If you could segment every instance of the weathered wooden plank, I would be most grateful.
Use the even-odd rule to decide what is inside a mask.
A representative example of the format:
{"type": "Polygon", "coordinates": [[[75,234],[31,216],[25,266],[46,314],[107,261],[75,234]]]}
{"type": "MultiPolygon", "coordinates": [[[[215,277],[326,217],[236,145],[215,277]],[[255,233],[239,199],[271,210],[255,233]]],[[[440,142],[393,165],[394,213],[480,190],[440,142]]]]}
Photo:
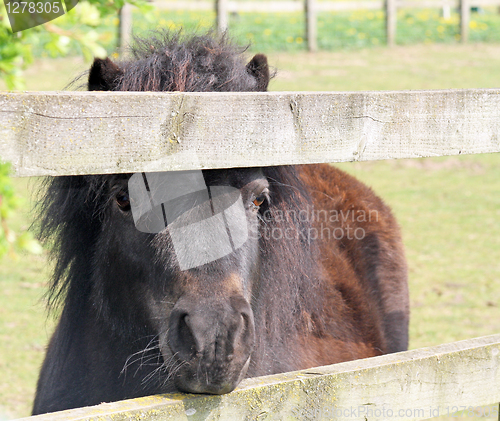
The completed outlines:
{"type": "Polygon", "coordinates": [[[96,420],[229,420],[329,420],[333,419],[366,420],[418,420],[447,414],[456,407],[460,409],[487,405],[494,412],[500,397],[500,334],[439,346],[277,375],[244,380],[234,392],[220,396],[186,395],[162,395],[108,404],[34,417],[31,421],[96,420]]]}
{"type": "Polygon", "coordinates": [[[151,3],[160,10],[179,10],[202,11],[211,11],[214,9],[214,5],[213,1],[170,1],[156,0],[151,3]]]}
{"type": "Polygon", "coordinates": [[[472,7],[485,7],[500,6],[500,0],[470,0],[469,4],[471,8],[472,7]]]}
{"type": "Polygon", "coordinates": [[[317,3],[317,10],[327,12],[335,11],[339,11],[360,10],[360,9],[367,10],[382,10],[384,7],[384,0],[358,0],[356,1],[322,1],[317,3]]]}
{"type": "Polygon", "coordinates": [[[0,93],[0,157],[11,162],[16,174],[22,176],[106,173],[256,166],[402,158],[496,152],[500,151],[500,89],[437,91],[308,93],[298,92],[264,93],[95,93],[86,92],[0,93]]]}
{"type": "Polygon", "coordinates": [[[231,13],[266,13],[303,12],[304,10],[304,1],[291,1],[281,1],[277,2],[271,1],[260,2],[250,1],[230,1],[228,7],[231,13]]]}
{"type": "MultiPolygon", "coordinates": [[[[228,11],[232,13],[269,13],[300,12],[304,10],[303,2],[295,0],[285,1],[267,1],[263,2],[241,1],[228,1],[228,11]]],[[[375,10],[382,10],[384,7],[384,0],[356,0],[352,1],[318,1],[316,5],[316,9],[321,12],[334,11],[342,11],[366,9],[375,10]]],[[[171,10],[213,10],[213,2],[205,1],[182,2],[178,1],[163,1],[159,0],[152,3],[160,9],[171,10]]],[[[397,0],[397,8],[441,8],[444,6],[459,7],[459,0],[397,0]]],[[[470,7],[483,6],[493,6],[500,5],[500,0],[471,0],[470,7]]]]}
{"type": "MultiPolygon", "coordinates": [[[[281,13],[304,12],[304,1],[290,0],[257,2],[253,1],[239,1],[228,1],[227,6],[227,10],[231,13],[281,13]]],[[[360,0],[356,1],[323,1],[317,3],[317,11],[336,11],[366,9],[382,9],[383,5],[383,0],[360,0]]],[[[167,10],[209,10],[213,9],[213,2],[201,1],[190,2],[168,1],[163,1],[159,0],[152,3],[160,9],[167,10]]],[[[441,0],[429,0],[435,2],[441,0]]]]}
{"type": "Polygon", "coordinates": [[[432,0],[397,0],[397,8],[432,8],[455,7],[459,7],[459,0],[438,0],[440,1],[432,0]]]}
{"type": "MultiPolygon", "coordinates": [[[[270,1],[263,2],[241,1],[227,1],[227,11],[231,13],[273,13],[294,12],[303,11],[304,7],[302,1],[293,0],[289,1],[270,1]]],[[[181,1],[160,1],[153,1],[154,6],[164,10],[213,10],[213,1],[195,1],[191,2],[181,1]]]]}
{"type": "MultiPolygon", "coordinates": [[[[228,1],[228,11],[231,13],[279,13],[304,12],[304,2],[295,0],[271,1],[260,2],[250,1],[241,1],[228,1]]],[[[359,0],[355,1],[318,1],[316,6],[318,11],[340,11],[366,9],[383,9],[383,0],[359,0]]],[[[213,3],[206,1],[185,2],[173,1],[163,1],[159,0],[152,3],[160,9],[167,10],[213,10],[213,3]]],[[[433,2],[433,7],[440,7],[442,0],[428,0],[433,2]]]]}

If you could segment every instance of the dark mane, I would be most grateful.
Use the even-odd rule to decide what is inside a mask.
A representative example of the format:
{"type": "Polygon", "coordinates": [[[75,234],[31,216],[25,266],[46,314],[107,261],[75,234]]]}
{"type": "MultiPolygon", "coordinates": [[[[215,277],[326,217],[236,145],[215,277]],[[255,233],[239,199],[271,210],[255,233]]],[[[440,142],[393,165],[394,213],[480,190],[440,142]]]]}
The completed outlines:
{"type": "Polygon", "coordinates": [[[75,295],[80,295],[80,290],[85,288],[84,278],[89,275],[90,271],[86,263],[89,258],[81,251],[87,249],[94,242],[100,228],[99,223],[103,218],[104,207],[103,194],[106,183],[105,176],[62,176],[58,177],[48,177],[43,180],[40,186],[36,208],[39,216],[35,226],[38,236],[50,248],[50,256],[55,264],[54,273],[47,294],[48,309],[52,311],[62,302],[68,293],[69,289],[75,291],[75,295]],[[89,219],[88,215],[97,216],[89,219]]]}
{"type": "Polygon", "coordinates": [[[171,32],[165,30],[152,32],[149,37],[134,37],[134,44],[128,49],[131,59],[117,62],[118,67],[112,78],[108,80],[108,85],[102,87],[102,80],[97,81],[89,80],[90,90],[144,91],[218,92],[241,91],[264,91],[267,86],[258,86],[258,82],[251,72],[259,72],[258,65],[250,71],[246,66],[244,54],[247,48],[242,48],[233,44],[226,34],[218,35],[211,33],[200,35],[185,35],[181,32],[171,32]]]}

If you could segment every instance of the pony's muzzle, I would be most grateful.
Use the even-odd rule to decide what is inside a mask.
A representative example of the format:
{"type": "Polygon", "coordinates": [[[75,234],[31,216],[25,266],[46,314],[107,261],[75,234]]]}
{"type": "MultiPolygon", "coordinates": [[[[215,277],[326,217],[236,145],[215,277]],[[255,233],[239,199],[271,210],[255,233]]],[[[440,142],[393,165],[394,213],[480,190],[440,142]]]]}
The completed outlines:
{"type": "Polygon", "coordinates": [[[198,297],[183,297],[175,305],[170,315],[168,336],[167,341],[171,351],[180,368],[176,373],[175,382],[177,388],[183,392],[198,393],[223,394],[232,391],[246,374],[255,340],[255,333],[253,313],[248,302],[242,296],[234,296],[221,300],[209,300],[198,297]]]}

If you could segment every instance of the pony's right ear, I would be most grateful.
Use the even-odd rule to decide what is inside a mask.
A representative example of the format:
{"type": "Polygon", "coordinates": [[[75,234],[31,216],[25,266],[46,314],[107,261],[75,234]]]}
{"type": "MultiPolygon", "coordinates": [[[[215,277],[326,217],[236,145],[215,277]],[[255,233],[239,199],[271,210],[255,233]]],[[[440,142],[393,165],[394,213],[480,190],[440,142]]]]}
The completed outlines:
{"type": "Polygon", "coordinates": [[[104,59],[96,58],[95,59],[90,69],[88,81],[88,91],[110,91],[115,90],[124,72],[114,63],[108,58],[104,59]]]}
{"type": "Polygon", "coordinates": [[[270,77],[268,62],[266,56],[262,54],[256,54],[252,59],[246,66],[247,72],[251,75],[256,78],[257,84],[256,91],[266,91],[269,83],[270,77]]]}

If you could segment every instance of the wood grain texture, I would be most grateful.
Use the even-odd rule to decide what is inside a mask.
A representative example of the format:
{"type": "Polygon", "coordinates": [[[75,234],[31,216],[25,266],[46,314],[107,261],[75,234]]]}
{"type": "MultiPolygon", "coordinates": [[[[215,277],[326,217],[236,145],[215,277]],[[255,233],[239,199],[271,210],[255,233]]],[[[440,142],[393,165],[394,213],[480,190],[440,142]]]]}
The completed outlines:
{"type": "Polygon", "coordinates": [[[495,89],[435,91],[309,93],[302,92],[244,93],[110,93],[72,92],[0,93],[0,157],[11,162],[17,176],[111,173],[278,165],[389,159],[496,152],[500,151],[500,90],[495,89]]]}
{"type": "MultiPolygon", "coordinates": [[[[298,0],[264,1],[266,2],[244,1],[239,0],[237,1],[228,1],[228,11],[231,13],[269,13],[300,12],[304,10],[304,2],[298,0]]],[[[362,9],[371,10],[380,10],[384,9],[384,0],[357,0],[353,1],[318,1],[316,6],[317,12],[328,11],[337,11],[358,10],[362,9]]],[[[203,0],[190,2],[165,0],[157,0],[152,3],[161,10],[213,10],[213,2],[203,0]]],[[[460,0],[397,0],[397,8],[441,8],[446,5],[458,8],[460,0]]],[[[484,6],[493,6],[500,5],[500,0],[471,0],[469,3],[471,7],[484,6]]]]}
{"type": "Polygon", "coordinates": [[[416,350],[289,373],[244,380],[234,392],[220,396],[190,395],[161,395],[32,417],[31,421],[96,420],[229,420],[325,420],[338,419],[358,421],[395,420],[407,421],[425,419],[439,415],[445,415],[454,407],[461,409],[482,406],[493,411],[499,407],[491,404],[500,401],[500,334],[435,347],[416,350]]]}

